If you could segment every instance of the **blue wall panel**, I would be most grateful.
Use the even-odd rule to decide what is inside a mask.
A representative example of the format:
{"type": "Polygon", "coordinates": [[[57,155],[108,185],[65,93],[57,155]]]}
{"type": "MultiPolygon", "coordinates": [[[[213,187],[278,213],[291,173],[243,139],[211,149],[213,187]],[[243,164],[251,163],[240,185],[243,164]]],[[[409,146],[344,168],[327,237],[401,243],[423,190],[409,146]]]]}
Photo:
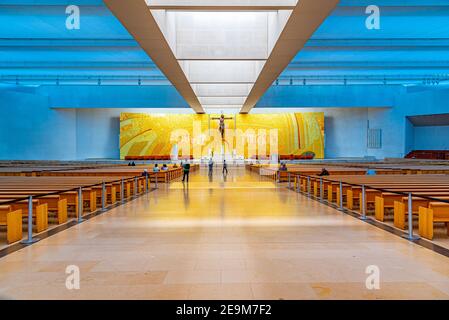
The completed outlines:
{"type": "Polygon", "coordinates": [[[429,127],[414,127],[414,150],[449,150],[449,126],[433,126],[429,127]]]}
{"type": "Polygon", "coordinates": [[[48,108],[48,97],[43,96],[30,93],[0,91],[0,159],[11,160],[33,159],[38,160],[54,159],[69,160],[76,158],[76,151],[75,147],[76,135],[75,125],[76,121],[76,112],[72,110],[58,111],[48,108]]]}
{"type": "Polygon", "coordinates": [[[282,85],[278,86],[272,86],[262,98],[256,107],[264,108],[281,107],[370,107],[393,107],[395,97],[399,91],[404,90],[399,86],[351,86],[337,85],[333,86],[329,85],[319,86],[287,86],[282,85]]]}
{"type": "MultiPolygon", "coordinates": [[[[121,111],[144,112],[192,112],[173,88],[168,86],[129,87],[121,86],[50,86],[41,88],[21,87],[3,87],[0,91],[0,159],[58,159],[119,158],[119,116],[121,111]]],[[[266,95],[254,112],[287,112],[324,111],[326,119],[326,158],[374,156],[378,158],[393,157],[402,157],[413,149],[446,149],[446,132],[442,127],[431,129],[414,128],[406,117],[412,115],[448,113],[448,90],[428,90],[416,92],[408,92],[400,88],[394,92],[391,88],[384,90],[382,95],[378,89],[367,92],[360,88],[324,87],[293,89],[288,86],[278,86],[266,95]],[[382,149],[367,149],[367,127],[381,129],[383,134],[382,149]],[[376,108],[372,106],[383,102],[392,104],[392,108],[376,108]],[[346,105],[350,100],[357,101],[355,105],[346,105]],[[309,91],[314,94],[309,97],[303,91],[309,91]],[[312,109],[307,107],[314,103],[316,107],[312,109]]]]}

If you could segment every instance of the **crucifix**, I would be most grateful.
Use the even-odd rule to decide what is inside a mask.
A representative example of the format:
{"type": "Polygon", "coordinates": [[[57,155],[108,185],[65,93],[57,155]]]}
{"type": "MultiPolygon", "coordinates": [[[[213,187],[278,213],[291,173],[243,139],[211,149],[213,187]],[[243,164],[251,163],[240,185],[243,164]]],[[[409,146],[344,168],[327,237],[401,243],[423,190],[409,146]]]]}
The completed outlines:
{"type": "Polygon", "coordinates": [[[225,140],[225,120],[231,120],[234,118],[230,117],[225,117],[223,112],[219,118],[212,118],[212,120],[219,120],[219,130],[221,134],[222,138],[222,140],[225,140]]]}

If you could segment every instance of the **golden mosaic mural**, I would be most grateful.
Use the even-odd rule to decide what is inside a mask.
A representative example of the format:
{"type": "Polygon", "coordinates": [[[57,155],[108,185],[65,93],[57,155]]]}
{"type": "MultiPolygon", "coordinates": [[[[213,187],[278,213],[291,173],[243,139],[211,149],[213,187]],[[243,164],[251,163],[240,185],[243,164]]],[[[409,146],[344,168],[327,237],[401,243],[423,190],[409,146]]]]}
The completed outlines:
{"type": "Polygon", "coordinates": [[[206,157],[212,154],[224,154],[247,159],[255,156],[312,154],[317,158],[324,158],[324,113],[312,113],[245,114],[233,115],[225,115],[224,125],[225,129],[223,134],[219,131],[221,115],[165,114],[152,114],[122,113],[120,120],[120,154],[122,159],[128,156],[171,156],[192,155],[196,158],[206,157]]]}

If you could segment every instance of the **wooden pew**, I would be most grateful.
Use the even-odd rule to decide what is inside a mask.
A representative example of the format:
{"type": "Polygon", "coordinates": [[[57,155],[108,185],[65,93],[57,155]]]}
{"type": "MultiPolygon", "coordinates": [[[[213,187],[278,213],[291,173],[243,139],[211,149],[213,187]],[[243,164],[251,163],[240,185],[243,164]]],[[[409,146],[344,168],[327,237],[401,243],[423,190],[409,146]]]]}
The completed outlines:
{"type": "MultiPolygon", "coordinates": [[[[106,193],[106,205],[115,204],[118,199],[122,200],[144,192],[146,179],[142,176],[137,176],[137,190],[135,186],[133,176],[143,172],[143,168],[128,168],[121,166],[117,166],[113,169],[109,168],[73,170],[67,172],[63,170],[45,171],[28,171],[33,174],[2,176],[0,172],[0,226],[6,226],[7,239],[8,243],[19,241],[22,237],[23,220],[28,218],[28,200],[21,200],[11,204],[3,205],[1,203],[24,198],[33,195],[33,221],[36,232],[43,232],[49,227],[49,211],[56,220],[52,221],[61,224],[67,222],[69,213],[77,215],[79,201],[77,188],[82,187],[83,203],[83,212],[96,212],[99,202],[101,205],[102,187],[101,182],[105,181],[106,193]],[[121,179],[124,179],[124,190],[122,189],[121,179]],[[56,195],[47,195],[51,193],[60,193],[56,195]],[[122,192],[124,199],[120,199],[122,192]],[[20,228],[20,237],[18,232],[20,228]],[[92,187],[89,185],[97,185],[92,187]]],[[[177,167],[158,173],[158,178],[163,183],[167,183],[182,175],[182,168],[177,167]]],[[[192,165],[192,171],[198,169],[199,165],[192,165]]],[[[150,171],[150,183],[152,174],[150,171]]]]}
{"type": "MultiPolygon", "coordinates": [[[[449,204],[434,202],[419,197],[420,195],[427,196],[444,200],[449,200],[449,177],[441,175],[402,175],[400,176],[373,176],[375,177],[358,176],[324,177],[324,179],[332,181],[323,181],[324,194],[327,198],[329,202],[333,202],[339,205],[340,195],[339,180],[344,181],[343,186],[343,192],[346,197],[346,204],[347,208],[353,210],[355,200],[359,200],[362,188],[358,186],[349,186],[346,182],[354,184],[363,184],[377,188],[401,192],[406,194],[411,192],[414,196],[412,200],[413,207],[411,212],[415,215],[419,214],[420,222],[420,232],[423,237],[433,238],[433,223],[440,222],[444,222],[448,226],[449,204]]],[[[401,194],[397,194],[393,192],[384,192],[366,187],[366,200],[365,207],[368,208],[368,204],[374,204],[374,213],[377,220],[384,221],[386,209],[393,209],[394,217],[393,222],[395,227],[405,229],[406,225],[408,208],[408,198],[401,194]]],[[[310,176],[312,191],[316,197],[320,192],[320,177],[310,176]]],[[[294,180],[295,189],[300,182],[302,191],[307,191],[307,177],[294,180]]]]}
{"type": "Polygon", "coordinates": [[[419,208],[419,235],[430,240],[434,239],[434,223],[446,223],[447,233],[449,237],[449,204],[440,202],[429,202],[428,208],[424,207],[419,208]]]}
{"type": "MultiPolygon", "coordinates": [[[[406,229],[406,221],[408,209],[408,198],[401,195],[389,193],[382,193],[381,196],[376,196],[375,211],[375,216],[377,220],[384,221],[385,217],[385,209],[389,208],[393,209],[394,219],[394,226],[401,229],[406,229]]],[[[419,195],[438,198],[445,199],[449,196],[449,189],[445,191],[422,191],[426,189],[417,189],[415,190],[405,190],[405,192],[412,192],[414,196],[412,198],[412,213],[417,215],[420,207],[422,206],[427,207],[430,201],[419,197],[419,195]]]]}
{"type": "MultiPolygon", "coordinates": [[[[65,217],[67,214],[69,206],[70,207],[74,208],[73,212],[78,213],[78,191],[68,191],[57,195],[52,196],[48,196],[38,199],[43,203],[48,203],[49,207],[49,210],[55,210],[58,214],[58,219],[64,223],[68,219],[65,217]]],[[[52,190],[30,190],[26,191],[22,189],[14,189],[12,188],[7,191],[0,190],[0,198],[10,197],[14,199],[19,198],[27,196],[31,194],[37,196],[43,194],[47,194],[53,192],[52,190]]],[[[90,207],[90,212],[94,212],[96,209],[96,204],[95,191],[88,188],[84,188],[83,191],[83,202],[88,202],[88,207],[90,207]]]]}
{"type": "MultiPolygon", "coordinates": [[[[58,220],[59,225],[67,221],[67,199],[63,199],[58,195],[52,195],[50,196],[46,196],[41,198],[35,199],[39,205],[46,204],[47,206],[47,216],[46,220],[48,221],[48,212],[55,212],[58,220]]],[[[15,199],[19,199],[24,197],[24,194],[8,194],[0,192],[0,204],[3,202],[15,199]]],[[[39,223],[38,223],[38,225],[44,225],[39,223]]],[[[11,206],[15,207],[14,205],[11,206]]]]}
{"type": "MultiPolygon", "coordinates": [[[[67,222],[68,218],[68,205],[72,205],[77,213],[78,205],[78,193],[75,191],[66,192],[59,195],[50,195],[39,197],[37,196],[54,192],[56,189],[66,189],[73,186],[59,185],[52,185],[51,181],[47,179],[31,180],[27,178],[20,180],[15,178],[11,180],[0,179],[0,204],[9,201],[26,198],[30,195],[36,196],[33,199],[33,221],[38,233],[44,231],[48,228],[48,212],[56,212],[57,223],[60,224],[67,222]],[[40,181],[45,185],[41,187],[35,184],[29,186],[28,181],[36,182],[40,181]]],[[[8,243],[21,240],[16,237],[15,226],[19,225],[15,218],[17,217],[17,213],[19,210],[24,219],[28,219],[28,200],[22,200],[2,207],[2,224],[7,227],[7,235],[8,243]],[[14,222],[8,223],[8,220],[14,222]],[[8,213],[13,211],[13,214],[8,213]]],[[[84,188],[83,193],[83,198],[91,203],[91,207],[92,211],[96,210],[96,203],[95,192],[88,188],[84,188]]],[[[20,222],[21,227],[23,222],[20,222]]]]}
{"type": "Polygon", "coordinates": [[[11,205],[0,205],[0,226],[6,226],[7,233],[6,237],[8,245],[9,244],[22,240],[23,235],[22,214],[22,210],[17,210],[13,211],[11,205]]]}
{"type": "MultiPolygon", "coordinates": [[[[33,220],[35,224],[37,233],[45,231],[48,227],[48,206],[46,203],[40,204],[38,200],[33,200],[33,220]]],[[[28,218],[28,200],[22,200],[6,205],[10,207],[10,211],[16,211],[20,210],[23,214],[23,218],[28,218]]],[[[3,198],[0,204],[8,201],[12,201],[17,198],[3,198]]]]}

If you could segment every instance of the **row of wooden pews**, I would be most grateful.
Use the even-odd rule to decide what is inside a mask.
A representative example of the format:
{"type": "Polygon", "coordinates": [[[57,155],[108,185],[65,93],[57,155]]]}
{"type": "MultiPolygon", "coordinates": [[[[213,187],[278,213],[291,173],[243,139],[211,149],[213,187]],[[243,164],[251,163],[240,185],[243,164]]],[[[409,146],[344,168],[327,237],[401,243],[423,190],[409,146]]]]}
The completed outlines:
{"type": "Polygon", "coordinates": [[[309,193],[318,198],[322,197],[330,203],[334,203],[338,206],[343,206],[350,210],[354,210],[362,215],[364,209],[367,214],[373,214],[376,220],[384,222],[388,216],[393,215],[393,225],[400,229],[407,229],[409,197],[412,203],[411,210],[413,215],[418,217],[418,231],[421,237],[433,240],[434,234],[434,224],[444,223],[447,229],[447,233],[449,236],[449,175],[410,174],[408,175],[377,175],[373,176],[359,175],[333,175],[321,178],[315,175],[297,175],[294,179],[294,188],[303,192],[309,193]],[[365,189],[365,202],[363,205],[362,194],[365,189]]]}
{"type": "Polygon", "coordinates": [[[420,163],[415,164],[408,162],[404,162],[400,161],[397,163],[366,163],[368,164],[360,163],[348,163],[343,166],[355,168],[372,169],[381,172],[384,170],[389,170],[394,172],[398,174],[449,174],[449,165],[446,163],[435,164],[432,162],[424,163],[418,164],[420,163]]]}
{"type": "Polygon", "coordinates": [[[69,163],[59,162],[42,161],[36,162],[8,162],[2,161],[4,162],[0,162],[0,176],[38,176],[43,172],[50,171],[69,170],[90,169],[94,169],[125,166],[125,165],[102,164],[88,163],[79,163],[67,162],[69,163]]]}
{"type": "MultiPolygon", "coordinates": [[[[150,173],[151,182],[168,183],[182,176],[183,170],[180,166],[168,165],[168,170],[162,171],[156,173],[152,172],[154,165],[142,165],[130,167],[125,165],[107,166],[102,165],[97,167],[88,166],[90,167],[83,166],[79,167],[75,166],[70,166],[68,169],[66,165],[61,167],[53,166],[42,166],[33,168],[25,167],[0,167],[0,176],[104,176],[119,177],[134,176],[142,174],[145,169],[150,173]]],[[[191,172],[198,170],[200,166],[197,164],[191,164],[191,172]]]]}
{"type": "MultiPolygon", "coordinates": [[[[0,167],[0,226],[6,227],[6,237],[7,243],[13,243],[21,240],[26,221],[28,217],[30,201],[28,196],[32,196],[33,231],[39,233],[47,230],[50,224],[65,224],[69,218],[94,212],[103,205],[111,205],[130,198],[135,195],[141,194],[147,189],[147,184],[168,183],[181,177],[183,173],[183,168],[169,165],[167,171],[152,172],[154,165],[144,165],[130,167],[126,165],[98,165],[97,167],[82,165],[48,165],[15,167],[11,166],[0,167]],[[79,207],[79,191],[81,186],[82,211],[79,207]],[[145,168],[148,173],[148,179],[144,174],[145,168]]],[[[199,165],[193,164],[190,171],[195,171],[199,169],[199,165]]]]}
{"type": "Polygon", "coordinates": [[[87,176],[91,177],[104,176],[114,177],[133,176],[141,175],[146,168],[150,175],[151,182],[168,183],[182,176],[183,169],[179,167],[175,168],[171,167],[166,171],[152,172],[153,166],[137,166],[135,167],[130,167],[91,169],[74,170],[60,171],[46,171],[41,173],[40,176],[66,177],[75,176],[87,176]]]}
{"type": "MultiPolygon", "coordinates": [[[[364,175],[368,169],[374,170],[378,175],[393,174],[449,174],[449,165],[445,164],[436,164],[432,163],[422,164],[414,164],[409,162],[387,163],[382,162],[364,163],[351,162],[341,163],[328,162],[330,163],[310,164],[287,164],[288,172],[307,175],[315,175],[321,172],[322,168],[326,168],[330,173],[332,175],[338,174],[343,175],[364,175]]],[[[279,165],[267,164],[246,164],[246,169],[264,176],[270,177],[274,180],[280,180],[280,182],[286,182],[288,178],[288,173],[286,172],[279,172],[279,165]]]]}
{"type": "MultiPolygon", "coordinates": [[[[175,167],[172,165],[168,165],[168,169],[166,171],[152,172],[154,165],[142,165],[138,166],[132,167],[125,166],[105,168],[90,169],[46,171],[39,174],[41,176],[109,176],[113,177],[134,176],[142,174],[145,169],[149,171],[151,182],[168,183],[181,177],[183,173],[183,169],[179,166],[175,167]]],[[[198,170],[200,166],[197,164],[191,164],[191,172],[198,170]]]]}
{"type": "MultiPolygon", "coordinates": [[[[288,182],[289,180],[293,181],[293,175],[299,174],[304,175],[318,175],[322,170],[322,168],[326,168],[330,175],[365,175],[367,170],[366,168],[362,168],[337,165],[313,165],[287,164],[287,171],[279,171],[279,165],[252,165],[246,165],[247,170],[258,173],[259,175],[267,177],[275,181],[282,182],[288,182]]],[[[378,174],[400,174],[402,170],[386,168],[384,169],[380,169],[375,172],[378,174]]]]}
{"type": "Polygon", "coordinates": [[[103,190],[104,186],[104,205],[113,205],[119,201],[128,199],[134,195],[144,193],[146,181],[144,177],[140,176],[133,178],[123,177],[123,182],[116,177],[106,176],[87,177],[83,176],[75,177],[30,177],[4,176],[0,179],[0,226],[6,227],[6,234],[7,244],[22,240],[23,222],[28,221],[29,205],[29,197],[32,195],[33,231],[39,233],[48,229],[49,223],[56,224],[62,224],[68,221],[69,217],[76,217],[78,213],[82,215],[94,212],[102,205],[103,190]],[[79,190],[80,186],[82,191],[82,210],[79,209],[79,190]]]}

